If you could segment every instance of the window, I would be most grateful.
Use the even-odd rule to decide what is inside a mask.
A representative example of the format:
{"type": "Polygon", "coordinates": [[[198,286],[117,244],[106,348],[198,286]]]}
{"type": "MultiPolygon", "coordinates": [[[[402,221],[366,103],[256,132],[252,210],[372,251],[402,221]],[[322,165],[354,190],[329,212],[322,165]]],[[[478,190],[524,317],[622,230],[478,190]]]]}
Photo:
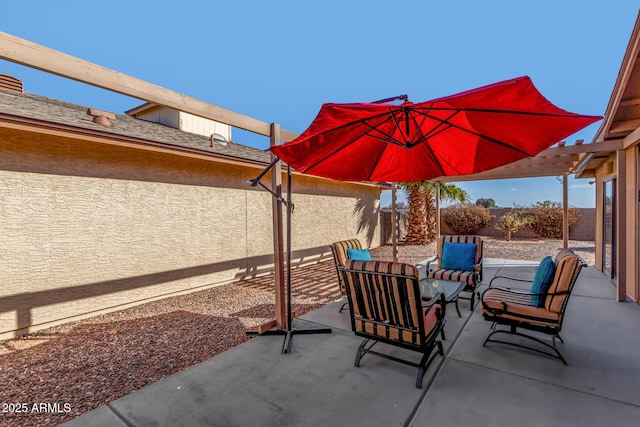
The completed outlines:
{"type": "Polygon", "coordinates": [[[612,279],[615,278],[615,269],[616,254],[615,245],[616,199],[616,178],[604,182],[604,188],[603,195],[604,199],[603,210],[603,242],[604,246],[603,251],[603,271],[609,275],[612,279]]]}

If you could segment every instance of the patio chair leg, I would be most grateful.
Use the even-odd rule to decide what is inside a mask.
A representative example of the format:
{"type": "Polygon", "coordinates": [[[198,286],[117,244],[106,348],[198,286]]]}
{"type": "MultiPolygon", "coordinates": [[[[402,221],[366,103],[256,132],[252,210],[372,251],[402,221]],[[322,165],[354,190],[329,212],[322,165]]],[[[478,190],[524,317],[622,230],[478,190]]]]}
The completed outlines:
{"type": "Polygon", "coordinates": [[[372,341],[374,342],[367,348],[366,349],[366,344],[371,340],[369,339],[364,339],[358,348],[354,365],[355,367],[359,367],[360,363],[360,361],[365,354],[376,344],[376,341],[372,341]]]}
{"type": "Polygon", "coordinates": [[[564,365],[567,365],[567,362],[556,347],[554,340],[552,345],[539,339],[529,335],[517,332],[515,327],[513,325],[509,331],[503,330],[496,330],[488,335],[483,344],[485,347],[487,342],[494,342],[518,347],[530,350],[558,359],[563,362],[564,365]],[[536,342],[544,346],[553,352],[553,354],[536,348],[517,343],[495,339],[491,339],[492,336],[500,333],[516,335],[536,342]]]}
{"type": "Polygon", "coordinates": [[[339,310],[340,313],[348,306],[348,302],[347,302],[343,303],[343,304],[339,310]]]}
{"type": "Polygon", "coordinates": [[[436,341],[432,347],[430,347],[429,351],[424,354],[418,366],[418,371],[416,383],[416,387],[422,389],[422,384],[423,378],[428,368],[438,354],[444,357],[443,345],[442,345],[441,341],[436,341]],[[436,345],[438,350],[434,352],[436,345]]]}
{"type": "Polygon", "coordinates": [[[462,317],[459,309],[458,303],[458,299],[456,296],[455,302],[455,306],[457,313],[459,317],[462,317]]]}

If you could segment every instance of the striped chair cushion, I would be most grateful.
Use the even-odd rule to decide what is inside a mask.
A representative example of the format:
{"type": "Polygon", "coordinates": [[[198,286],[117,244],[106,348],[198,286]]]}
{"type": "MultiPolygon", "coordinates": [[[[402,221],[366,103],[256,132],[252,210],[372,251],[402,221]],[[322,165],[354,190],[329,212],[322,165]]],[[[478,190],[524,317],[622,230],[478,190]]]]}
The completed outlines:
{"type": "Polygon", "coordinates": [[[554,261],[556,265],[556,270],[553,281],[548,290],[545,305],[546,310],[558,313],[564,311],[564,307],[571,291],[576,281],[582,267],[582,262],[579,257],[574,254],[571,250],[562,250],[557,255],[554,261]],[[559,293],[559,295],[553,295],[559,293]]]}
{"type": "Polygon", "coordinates": [[[362,249],[362,243],[357,239],[352,239],[350,240],[340,241],[332,244],[335,260],[337,265],[341,266],[345,266],[347,262],[348,258],[347,252],[349,248],[356,249],[362,249]]]}
{"type": "Polygon", "coordinates": [[[424,315],[422,307],[417,267],[409,264],[378,261],[348,261],[346,267],[350,271],[346,273],[346,284],[355,321],[355,327],[356,331],[413,345],[420,346],[433,328],[437,323],[435,309],[430,310],[424,315]],[[421,323],[426,336],[421,336],[420,329],[421,323]],[[368,274],[368,272],[383,274],[368,274]]]}
{"type": "MultiPolygon", "coordinates": [[[[336,267],[344,267],[348,261],[348,257],[347,252],[349,248],[356,249],[362,249],[362,243],[357,239],[350,239],[352,240],[347,240],[336,242],[332,244],[332,250],[336,267]]],[[[339,284],[341,292],[344,294],[345,292],[345,286],[342,275],[341,273],[338,273],[339,284]]]]}
{"type": "Polygon", "coordinates": [[[510,292],[496,288],[489,288],[483,295],[482,300],[483,304],[482,307],[484,312],[491,315],[497,315],[503,318],[546,326],[558,326],[561,317],[559,313],[552,312],[543,307],[538,308],[533,305],[529,294],[521,294],[510,292]],[[492,311],[496,309],[497,313],[492,311]]]}
{"type": "Polygon", "coordinates": [[[452,270],[444,269],[437,269],[428,273],[429,278],[462,282],[466,283],[469,287],[476,287],[476,273],[469,271],[452,270]]]}
{"type": "MultiPolygon", "coordinates": [[[[418,346],[420,344],[419,329],[412,331],[388,325],[383,325],[363,319],[356,319],[356,329],[361,332],[365,332],[369,334],[378,336],[382,338],[408,343],[418,346]]],[[[425,335],[429,336],[430,332],[436,327],[438,321],[435,306],[431,306],[424,315],[425,331],[425,335]]]]}

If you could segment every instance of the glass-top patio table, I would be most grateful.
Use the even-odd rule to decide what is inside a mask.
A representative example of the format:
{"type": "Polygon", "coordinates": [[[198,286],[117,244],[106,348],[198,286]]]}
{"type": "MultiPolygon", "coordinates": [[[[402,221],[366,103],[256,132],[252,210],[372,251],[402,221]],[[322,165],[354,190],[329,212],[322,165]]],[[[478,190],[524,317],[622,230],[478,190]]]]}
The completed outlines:
{"type": "Polygon", "coordinates": [[[445,307],[442,308],[446,315],[446,305],[450,303],[454,303],[459,317],[461,316],[458,305],[458,296],[465,287],[465,283],[461,282],[437,279],[421,278],[420,283],[422,299],[427,300],[431,299],[436,293],[441,292],[443,293],[445,300],[445,307]]]}

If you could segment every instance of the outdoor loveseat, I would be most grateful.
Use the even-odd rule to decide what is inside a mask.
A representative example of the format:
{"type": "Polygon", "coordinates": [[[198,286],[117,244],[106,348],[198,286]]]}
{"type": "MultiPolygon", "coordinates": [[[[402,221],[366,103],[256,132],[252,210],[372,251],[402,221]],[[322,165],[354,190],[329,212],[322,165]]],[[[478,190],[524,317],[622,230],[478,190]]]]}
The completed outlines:
{"type": "Polygon", "coordinates": [[[415,387],[421,388],[423,377],[428,367],[438,354],[444,356],[442,344],[437,335],[443,333],[444,321],[443,316],[444,296],[440,293],[427,302],[422,301],[417,268],[409,264],[379,261],[357,261],[349,260],[340,270],[343,275],[349,306],[352,329],[355,334],[365,338],[356,351],[355,366],[358,367],[362,358],[367,353],[419,368],[415,387]],[[419,364],[390,354],[375,351],[371,348],[379,342],[420,352],[422,356],[419,364]]]}

